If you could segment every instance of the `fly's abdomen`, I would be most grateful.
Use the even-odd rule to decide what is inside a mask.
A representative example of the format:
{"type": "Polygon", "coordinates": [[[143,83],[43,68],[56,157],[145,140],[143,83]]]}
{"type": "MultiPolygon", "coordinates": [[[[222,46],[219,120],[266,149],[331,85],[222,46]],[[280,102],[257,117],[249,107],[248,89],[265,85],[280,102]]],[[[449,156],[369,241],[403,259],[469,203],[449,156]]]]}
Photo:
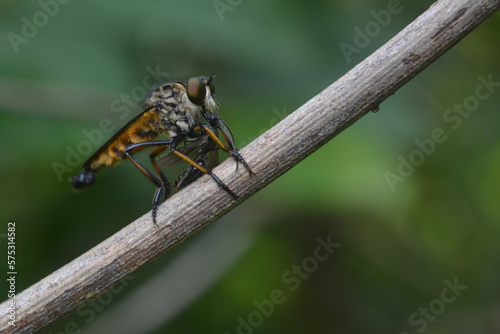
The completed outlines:
{"type": "Polygon", "coordinates": [[[73,177],[70,181],[75,189],[85,188],[91,186],[95,181],[95,174],[102,168],[115,165],[126,158],[125,149],[132,144],[141,142],[150,141],[157,137],[167,129],[160,120],[157,112],[151,109],[144,112],[132,120],[119,131],[84,163],[83,168],[79,175],[73,177]]]}

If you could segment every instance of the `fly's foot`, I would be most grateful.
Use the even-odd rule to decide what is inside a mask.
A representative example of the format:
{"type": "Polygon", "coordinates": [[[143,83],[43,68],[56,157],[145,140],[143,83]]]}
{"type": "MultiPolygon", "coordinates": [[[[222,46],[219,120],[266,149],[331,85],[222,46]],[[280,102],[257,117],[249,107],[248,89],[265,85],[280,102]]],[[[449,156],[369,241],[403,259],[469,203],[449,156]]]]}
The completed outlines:
{"type": "Polygon", "coordinates": [[[158,206],[166,200],[170,195],[170,185],[168,182],[164,182],[163,181],[162,186],[158,187],[156,191],[153,199],[152,214],[152,218],[154,225],[158,226],[156,218],[157,218],[157,212],[158,206]]]}
{"type": "Polygon", "coordinates": [[[250,176],[256,175],[255,174],[251,169],[245,160],[237,150],[228,150],[229,155],[233,157],[234,160],[235,158],[236,164],[236,172],[238,169],[239,163],[241,162],[247,170],[250,176]]]}
{"type": "Polygon", "coordinates": [[[221,188],[225,191],[235,199],[238,199],[239,197],[239,196],[235,194],[232,190],[230,190],[228,186],[221,181],[217,176],[210,171],[208,174],[209,174],[218,185],[221,188]]]}

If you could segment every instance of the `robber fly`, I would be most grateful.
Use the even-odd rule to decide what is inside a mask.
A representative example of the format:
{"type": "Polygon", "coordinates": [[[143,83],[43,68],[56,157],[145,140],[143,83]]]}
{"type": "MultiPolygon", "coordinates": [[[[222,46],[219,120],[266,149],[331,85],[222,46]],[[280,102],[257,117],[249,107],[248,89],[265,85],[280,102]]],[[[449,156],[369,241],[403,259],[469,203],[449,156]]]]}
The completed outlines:
{"type": "Polygon", "coordinates": [[[104,167],[113,166],[125,159],[129,159],[157,188],[153,198],[152,217],[156,225],[157,206],[170,196],[170,183],[155,161],[156,157],[167,149],[178,158],[188,163],[193,169],[187,171],[186,178],[192,179],[202,174],[209,174],[219,186],[234,198],[239,197],[233,192],[209,169],[205,165],[205,155],[200,153],[194,160],[184,153],[182,142],[185,146],[205,137],[202,151],[212,151],[211,145],[216,145],[234,159],[237,163],[242,163],[250,175],[254,174],[250,167],[239,153],[234,143],[234,138],[228,126],[220,118],[215,111],[216,104],[213,98],[215,92],[213,84],[213,77],[192,77],[187,83],[179,81],[165,83],[153,91],[145,101],[146,109],[128,123],[91,156],[83,165],[83,169],[77,176],[71,177],[70,181],[75,189],[90,187],[95,181],[96,173],[104,167]],[[144,167],[133,157],[133,153],[146,148],[154,148],[150,154],[150,160],[156,175],[144,167]],[[218,129],[223,135],[226,145],[218,138],[218,129]],[[161,135],[166,135],[169,140],[154,140],[161,135]]]}

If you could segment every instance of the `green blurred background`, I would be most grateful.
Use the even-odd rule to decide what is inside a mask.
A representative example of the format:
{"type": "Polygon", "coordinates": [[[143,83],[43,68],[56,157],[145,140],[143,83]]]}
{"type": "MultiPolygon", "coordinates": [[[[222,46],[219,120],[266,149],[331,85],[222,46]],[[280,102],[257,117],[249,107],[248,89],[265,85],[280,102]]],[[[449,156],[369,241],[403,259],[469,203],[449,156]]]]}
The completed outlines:
{"type": "MultiPolygon", "coordinates": [[[[500,173],[499,88],[497,84],[467,118],[446,119],[450,108],[472,102],[482,78],[500,82],[499,14],[495,15],[381,105],[379,113],[369,114],[279,179],[208,228],[137,273],[91,303],[46,329],[43,333],[499,333],[500,329],[500,254],[500,173]],[[386,179],[387,172],[397,174],[402,159],[418,158],[417,142],[431,138],[434,129],[442,129],[447,140],[436,144],[408,176],[390,186],[386,179]],[[313,259],[319,240],[340,244],[323,262],[313,259]],[[459,284],[453,293],[447,285],[459,284]]],[[[20,292],[59,268],[150,210],[154,188],[129,162],[101,172],[95,186],[75,195],[66,179],[79,171],[82,161],[57,176],[53,164],[65,164],[68,147],[76,150],[86,138],[82,130],[98,129],[100,120],[107,118],[116,129],[141,111],[144,85],[216,73],[217,100],[221,105],[219,113],[233,129],[238,146],[242,147],[347,72],[426,10],[433,1],[400,1],[399,11],[385,19],[357,51],[346,58],[340,45],[355,45],[356,28],[363,30],[388,8],[388,0],[322,1],[150,1],[3,1],[0,5],[0,96],[1,250],[6,253],[7,221],[17,222],[17,287],[20,292]]],[[[5,300],[8,291],[3,278],[0,287],[5,300]]]]}

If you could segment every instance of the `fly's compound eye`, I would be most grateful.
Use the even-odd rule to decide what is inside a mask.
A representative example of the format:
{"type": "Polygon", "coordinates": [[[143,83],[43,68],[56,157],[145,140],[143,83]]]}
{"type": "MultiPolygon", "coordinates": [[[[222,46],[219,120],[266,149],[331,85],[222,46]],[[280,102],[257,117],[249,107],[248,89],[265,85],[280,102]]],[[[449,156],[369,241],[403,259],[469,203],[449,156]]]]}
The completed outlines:
{"type": "Polygon", "coordinates": [[[205,84],[200,77],[194,77],[190,79],[189,79],[187,83],[187,95],[190,101],[194,104],[199,105],[201,106],[204,102],[206,97],[206,93],[207,93],[205,84]]]}

